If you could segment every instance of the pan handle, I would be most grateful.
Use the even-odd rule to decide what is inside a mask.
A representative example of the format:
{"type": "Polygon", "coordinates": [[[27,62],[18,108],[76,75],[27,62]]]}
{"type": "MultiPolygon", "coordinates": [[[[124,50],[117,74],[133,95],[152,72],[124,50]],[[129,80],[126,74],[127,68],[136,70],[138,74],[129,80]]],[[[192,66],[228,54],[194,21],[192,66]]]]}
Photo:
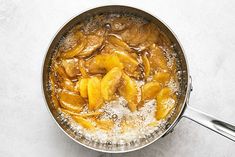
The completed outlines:
{"type": "Polygon", "coordinates": [[[195,109],[189,106],[187,106],[185,111],[183,115],[183,117],[185,117],[207,128],[235,142],[235,126],[225,122],[217,119],[212,116],[195,109]]]}

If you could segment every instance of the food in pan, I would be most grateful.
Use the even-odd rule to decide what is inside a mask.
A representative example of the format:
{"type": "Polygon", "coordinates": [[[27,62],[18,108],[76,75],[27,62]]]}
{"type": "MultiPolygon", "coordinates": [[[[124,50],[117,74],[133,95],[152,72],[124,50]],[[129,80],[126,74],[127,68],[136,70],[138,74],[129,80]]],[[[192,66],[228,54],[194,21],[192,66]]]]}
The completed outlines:
{"type": "Polygon", "coordinates": [[[51,98],[54,105],[64,118],[68,120],[74,130],[82,134],[87,138],[101,142],[113,141],[111,142],[130,141],[139,138],[158,130],[166,124],[168,118],[172,115],[177,104],[178,80],[175,53],[171,42],[155,24],[133,16],[127,15],[100,15],[78,24],[71,29],[58,45],[52,60],[50,72],[50,82],[51,98]]]}

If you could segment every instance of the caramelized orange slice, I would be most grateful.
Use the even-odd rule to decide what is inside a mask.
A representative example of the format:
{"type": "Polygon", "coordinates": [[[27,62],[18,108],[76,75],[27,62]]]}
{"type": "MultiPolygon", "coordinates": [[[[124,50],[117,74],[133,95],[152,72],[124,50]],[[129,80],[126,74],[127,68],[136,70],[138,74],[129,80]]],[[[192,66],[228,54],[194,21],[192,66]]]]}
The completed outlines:
{"type": "Polygon", "coordinates": [[[158,105],[156,113],[156,118],[157,120],[164,119],[166,118],[168,114],[170,114],[173,109],[174,109],[175,105],[175,100],[172,98],[167,98],[169,99],[165,99],[159,102],[158,101],[158,105]]]}
{"type": "Polygon", "coordinates": [[[122,74],[122,72],[120,68],[116,67],[114,68],[107,73],[103,78],[101,82],[101,93],[105,101],[106,100],[111,100],[113,98],[114,94],[116,91],[117,87],[120,82],[122,74]]]}
{"type": "Polygon", "coordinates": [[[80,94],[83,98],[87,98],[88,96],[87,85],[88,87],[88,80],[90,79],[86,78],[82,78],[79,82],[79,90],[80,88],[79,92],[80,90],[80,94]]]}
{"type": "Polygon", "coordinates": [[[79,110],[75,111],[77,112],[73,111],[67,109],[61,108],[59,109],[64,113],[72,115],[80,116],[79,112],[83,109],[79,110]]]}
{"type": "Polygon", "coordinates": [[[165,56],[163,52],[159,47],[154,44],[152,44],[150,48],[150,56],[149,60],[151,68],[156,69],[162,70],[164,71],[168,71],[167,61],[165,56]]]}
{"type": "Polygon", "coordinates": [[[109,35],[107,39],[112,45],[119,47],[125,50],[130,52],[131,50],[131,49],[128,44],[127,44],[123,41],[117,37],[113,35],[109,35]]]}
{"type": "Polygon", "coordinates": [[[64,78],[67,78],[68,77],[64,69],[61,65],[57,64],[56,63],[54,69],[56,73],[60,76],[64,78]]]}
{"type": "Polygon", "coordinates": [[[170,112],[174,109],[176,102],[176,100],[174,95],[170,89],[171,88],[166,87],[162,89],[157,96],[157,101],[156,118],[158,120],[165,119],[169,113],[172,113],[170,112]]]}
{"type": "Polygon", "coordinates": [[[133,25],[128,29],[122,32],[121,35],[122,39],[126,42],[132,46],[137,46],[142,43],[146,41],[151,43],[155,43],[157,39],[159,31],[153,31],[155,30],[155,26],[153,24],[149,23],[150,24],[137,24],[133,25]]]}
{"type": "Polygon", "coordinates": [[[88,109],[91,111],[98,109],[102,106],[103,102],[103,99],[101,93],[101,80],[97,77],[93,77],[89,79],[88,84],[88,101],[89,99],[88,109]]]}
{"type": "Polygon", "coordinates": [[[88,117],[97,116],[101,115],[103,112],[97,112],[99,111],[96,112],[92,112],[80,114],[80,116],[84,117],[88,117]]]}
{"type": "Polygon", "coordinates": [[[150,74],[150,64],[148,59],[145,53],[142,57],[143,64],[144,68],[145,78],[147,78],[150,74]]]}
{"type": "Polygon", "coordinates": [[[138,66],[139,64],[137,60],[138,56],[136,53],[130,53],[126,50],[125,49],[120,47],[116,47],[112,45],[106,45],[104,51],[110,55],[116,55],[121,63],[122,63],[124,67],[124,71],[130,76],[132,76],[136,78],[138,78],[141,72],[140,71],[138,66]]]}
{"type": "Polygon", "coordinates": [[[145,41],[145,37],[146,35],[141,26],[142,25],[133,25],[128,29],[127,29],[121,33],[121,36],[123,40],[132,46],[136,46],[137,45],[143,41],[145,41]]]}
{"type": "Polygon", "coordinates": [[[159,72],[153,76],[153,80],[157,81],[165,85],[166,84],[170,81],[171,76],[170,73],[166,72],[159,72]]]}
{"type": "Polygon", "coordinates": [[[157,41],[158,38],[159,40],[159,32],[156,27],[153,23],[148,23],[150,24],[146,24],[143,26],[143,30],[144,29],[148,30],[146,31],[147,33],[145,34],[149,33],[146,39],[148,43],[152,43],[150,44],[158,42],[157,41]]]}
{"type": "Polygon", "coordinates": [[[95,128],[95,127],[92,123],[92,122],[86,119],[79,116],[74,116],[71,118],[73,118],[75,122],[76,122],[85,128],[90,130],[94,130],[95,128]]]}
{"type": "Polygon", "coordinates": [[[129,76],[124,73],[123,72],[122,77],[123,79],[121,87],[118,89],[120,94],[120,95],[124,97],[128,103],[128,105],[129,109],[133,112],[134,111],[136,111],[138,103],[137,100],[138,93],[137,86],[134,80],[132,80],[129,76]]]}
{"type": "Polygon", "coordinates": [[[75,87],[74,83],[70,80],[65,78],[63,82],[60,84],[62,85],[64,89],[71,91],[75,91],[75,87]]]}
{"type": "Polygon", "coordinates": [[[74,58],[72,57],[79,55],[77,54],[81,53],[87,43],[86,44],[86,40],[82,39],[84,40],[79,43],[74,47],[70,50],[66,52],[65,51],[62,55],[63,58],[74,58]]]}
{"type": "Polygon", "coordinates": [[[87,71],[85,67],[85,61],[81,59],[79,61],[79,69],[83,77],[88,77],[87,71]]]}
{"type": "Polygon", "coordinates": [[[118,51],[117,49],[113,51],[118,57],[121,62],[122,62],[125,68],[125,70],[132,72],[134,72],[137,68],[138,64],[139,64],[137,60],[136,60],[130,55],[129,54],[129,53],[125,51],[119,50],[118,51]]]}
{"type": "Polygon", "coordinates": [[[79,109],[79,112],[85,103],[84,99],[79,95],[75,93],[64,90],[60,93],[60,102],[62,107],[66,109],[74,111],[78,111],[79,109]]]}
{"type": "Polygon", "coordinates": [[[103,42],[103,38],[102,36],[94,35],[88,35],[86,39],[87,41],[87,43],[85,47],[85,48],[77,55],[81,57],[85,57],[89,56],[100,47],[101,47],[101,46],[103,42]]]}
{"type": "Polygon", "coordinates": [[[117,67],[121,69],[123,69],[123,65],[120,61],[117,55],[111,54],[101,54],[103,55],[98,55],[96,56],[92,59],[91,59],[89,67],[89,72],[92,73],[103,73],[110,70],[115,67],[117,67]]]}
{"type": "Polygon", "coordinates": [[[150,100],[156,98],[156,97],[158,93],[161,89],[161,86],[159,82],[148,82],[150,83],[146,83],[143,87],[142,85],[142,100],[150,100]]]}
{"type": "Polygon", "coordinates": [[[75,116],[88,117],[94,116],[98,116],[102,114],[102,112],[96,112],[82,113],[84,114],[78,113],[81,111],[76,111],[76,112],[61,108],[61,111],[68,114],[75,116]]]}
{"type": "Polygon", "coordinates": [[[162,88],[160,92],[158,93],[157,98],[158,99],[161,101],[161,100],[169,98],[172,94],[172,92],[170,88],[168,87],[164,87],[166,88],[162,88]]]}
{"type": "Polygon", "coordinates": [[[66,74],[70,77],[74,77],[78,74],[80,73],[78,59],[74,58],[72,59],[67,59],[62,61],[62,64],[65,70],[66,74]]]}

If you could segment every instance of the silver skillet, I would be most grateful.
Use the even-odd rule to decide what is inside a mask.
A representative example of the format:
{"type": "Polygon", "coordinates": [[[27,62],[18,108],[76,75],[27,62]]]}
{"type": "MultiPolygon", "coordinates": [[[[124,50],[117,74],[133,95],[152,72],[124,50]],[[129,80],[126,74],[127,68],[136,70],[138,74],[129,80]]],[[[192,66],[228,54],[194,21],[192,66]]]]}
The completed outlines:
{"type": "Polygon", "coordinates": [[[234,126],[223,121],[217,119],[207,114],[197,110],[193,108],[188,105],[189,101],[190,92],[192,91],[192,85],[191,78],[189,74],[188,64],[182,47],[176,36],[170,28],[156,17],[145,12],[141,10],[135,8],[124,6],[112,5],[114,6],[107,6],[95,8],[82,13],[71,20],[62,27],[55,36],[50,45],[44,60],[42,81],[43,83],[43,90],[47,106],[53,118],[56,122],[63,132],[76,142],[88,148],[98,151],[112,153],[121,153],[128,152],[140,149],[156,141],[160,138],[166,135],[173,130],[173,129],[178,122],[183,117],[190,119],[216,132],[233,141],[235,141],[235,126],[234,126]],[[179,102],[176,108],[175,113],[169,120],[169,124],[165,127],[163,132],[154,132],[151,136],[147,136],[134,142],[123,145],[112,144],[112,141],[108,143],[103,144],[88,140],[78,133],[73,131],[70,127],[69,123],[61,118],[60,114],[55,109],[50,97],[50,92],[48,84],[49,80],[49,74],[52,56],[59,42],[66,33],[74,26],[80,22],[95,15],[104,14],[113,14],[111,13],[122,14],[130,14],[139,17],[141,17],[156,24],[170,39],[174,45],[174,48],[177,54],[179,61],[178,67],[181,72],[180,81],[181,94],[179,96],[179,102]]]}

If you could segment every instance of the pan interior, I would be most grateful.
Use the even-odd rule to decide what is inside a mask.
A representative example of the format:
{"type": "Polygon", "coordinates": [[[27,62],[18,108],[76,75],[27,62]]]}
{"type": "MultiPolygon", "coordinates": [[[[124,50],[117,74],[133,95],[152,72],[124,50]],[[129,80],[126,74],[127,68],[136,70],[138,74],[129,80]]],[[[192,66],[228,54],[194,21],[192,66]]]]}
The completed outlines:
{"type": "Polygon", "coordinates": [[[48,50],[45,60],[43,70],[43,88],[48,107],[53,116],[57,123],[67,135],[77,142],[85,146],[99,151],[116,153],[117,152],[125,152],[138,149],[143,147],[151,143],[168,132],[172,128],[176,122],[184,107],[185,103],[186,96],[188,84],[188,76],[187,65],[183,51],[178,41],[173,33],[160,21],[156,18],[149,14],[143,11],[134,8],[122,6],[107,6],[93,9],[85,12],[74,18],[65,25],[57,34],[53,40],[48,50]],[[81,133],[75,132],[71,129],[71,125],[58,113],[53,104],[50,97],[49,80],[49,75],[52,58],[59,43],[68,32],[75,26],[81,22],[97,15],[101,15],[104,14],[126,14],[135,16],[140,17],[157,25],[160,30],[165,33],[174,45],[174,49],[177,55],[177,67],[179,78],[180,91],[178,97],[178,103],[176,107],[175,112],[168,121],[168,125],[163,128],[162,127],[162,131],[157,131],[152,134],[145,137],[129,143],[123,145],[113,144],[109,142],[101,144],[94,141],[89,140],[83,137],[81,133]]]}

